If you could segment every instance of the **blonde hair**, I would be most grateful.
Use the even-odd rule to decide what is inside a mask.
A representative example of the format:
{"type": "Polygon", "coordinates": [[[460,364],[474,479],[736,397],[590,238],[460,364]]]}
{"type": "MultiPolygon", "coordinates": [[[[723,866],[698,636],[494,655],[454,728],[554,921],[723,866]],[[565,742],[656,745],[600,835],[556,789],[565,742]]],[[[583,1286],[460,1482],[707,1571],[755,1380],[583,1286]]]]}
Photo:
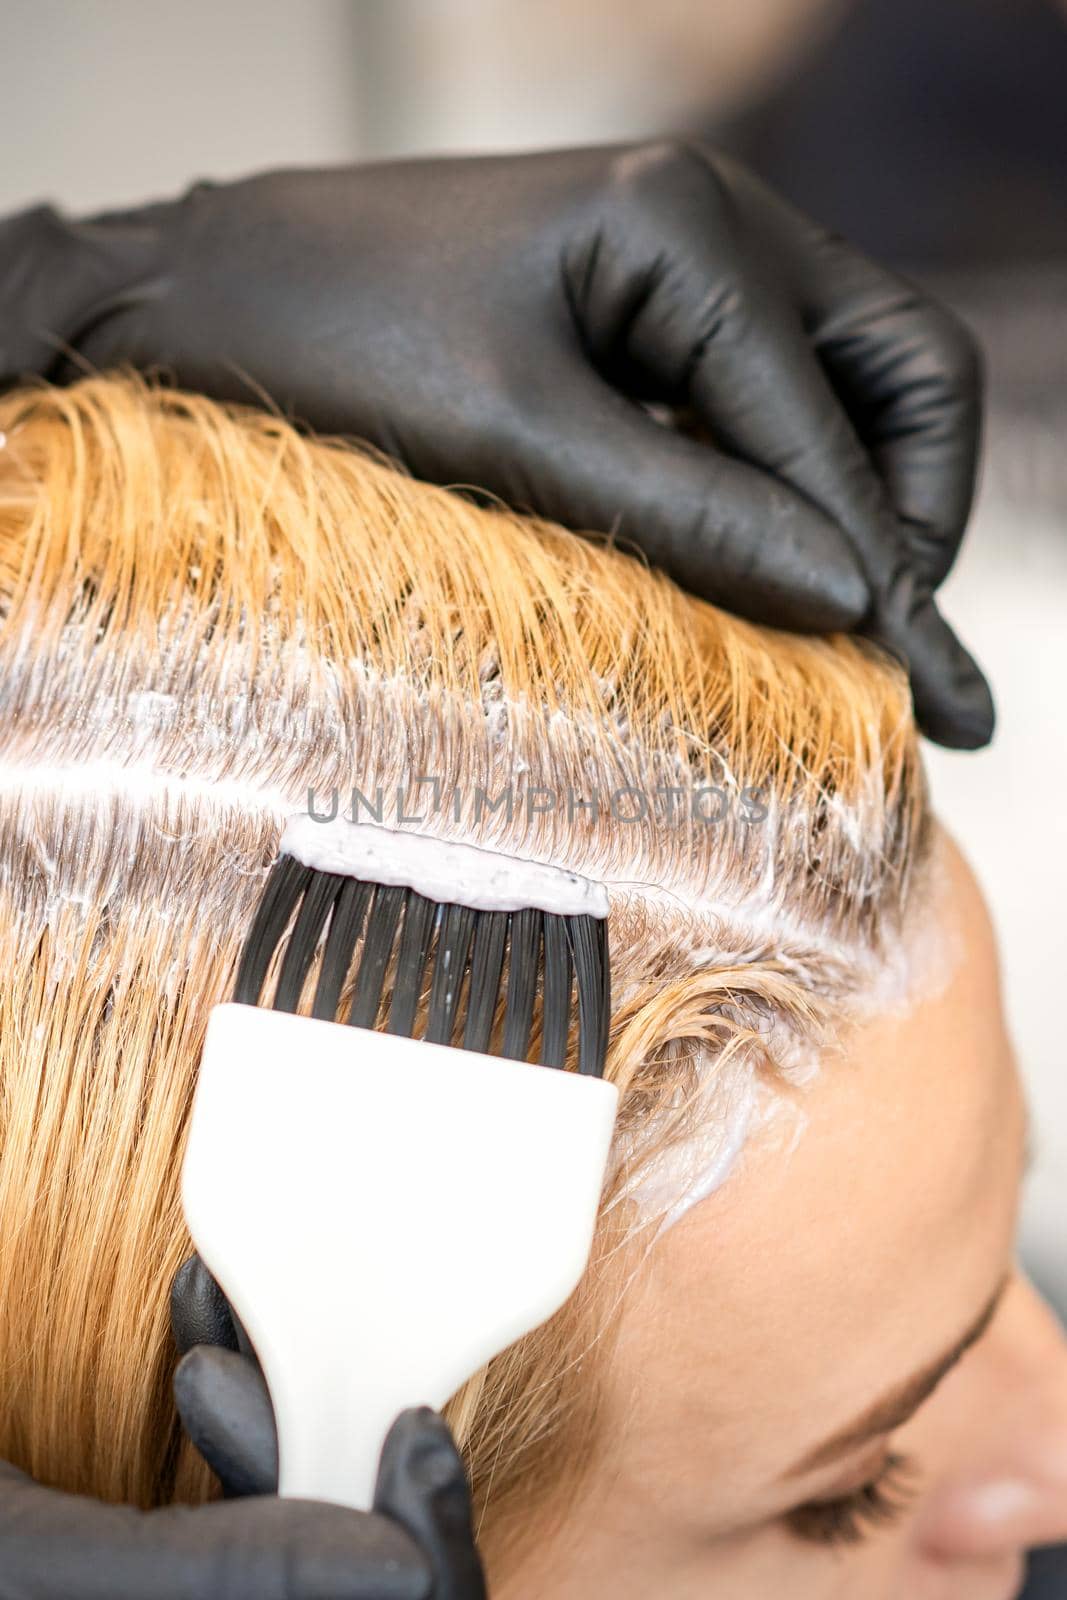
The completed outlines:
{"type": "Polygon", "coordinates": [[[306,439],[283,420],[118,378],[94,378],[67,390],[31,389],[0,399],[0,677],[4,692],[0,812],[0,1454],[50,1484],[143,1504],[210,1493],[208,1474],[180,1438],[170,1393],[169,1281],[189,1248],[177,1195],[183,1136],[207,1011],[226,996],[284,817],[334,789],[383,794],[387,822],[409,778],[435,778],[450,794],[419,823],[423,830],[570,867],[608,884],[615,998],[608,1072],[623,1090],[618,1140],[593,1262],[576,1296],[552,1322],[503,1354],[450,1408],[489,1533],[522,1485],[527,1500],[583,1458],[596,1424],[595,1348],[602,1357],[632,1241],[650,1222],[636,1201],[641,1173],[721,1119],[739,1083],[780,1081],[894,957],[926,836],[925,797],[905,678],[862,641],[791,637],[726,616],[610,546],[419,483],[347,443],[306,439]],[[512,805],[471,805],[508,787],[512,805]],[[715,792],[715,823],[695,797],[715,792]]]}

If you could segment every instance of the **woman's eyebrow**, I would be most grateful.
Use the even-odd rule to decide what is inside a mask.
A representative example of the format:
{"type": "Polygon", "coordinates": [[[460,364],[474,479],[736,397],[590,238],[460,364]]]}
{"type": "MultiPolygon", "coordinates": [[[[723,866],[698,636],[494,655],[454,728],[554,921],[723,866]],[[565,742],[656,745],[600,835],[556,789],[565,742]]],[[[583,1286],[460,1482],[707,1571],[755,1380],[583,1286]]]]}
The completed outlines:
{"type": "Polygon", "coordinates": [[[824,1466],[873,1439],[903,1425],[932,1392],[961,1357],[983,1334],[990,1322],[1009,1280],[1008,1273],[973,1323],[951,1349],[932,1363],[883,1395],[851,1423],[810,1450],[782,1474],[783,1479],[797,1477],[824,1466]]]}

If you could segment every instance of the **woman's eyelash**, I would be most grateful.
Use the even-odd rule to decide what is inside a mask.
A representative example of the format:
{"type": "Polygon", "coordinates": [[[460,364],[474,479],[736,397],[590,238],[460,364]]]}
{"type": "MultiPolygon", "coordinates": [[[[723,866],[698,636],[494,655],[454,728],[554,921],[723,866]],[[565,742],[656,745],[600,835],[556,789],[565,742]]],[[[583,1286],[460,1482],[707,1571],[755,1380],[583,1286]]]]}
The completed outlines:
{"type": "Polygon", "coordinates": [[[906,1510],[916,1492],[914,1461],[900,1454],[891,1453],[878,1473],[859,1489],[834,1499],[810,1502],[789,1512],[784,1519],[791,1533],[808,1541],[826,1545],[857,1543],[875,1528],[887,1526],[906,1510]]]}

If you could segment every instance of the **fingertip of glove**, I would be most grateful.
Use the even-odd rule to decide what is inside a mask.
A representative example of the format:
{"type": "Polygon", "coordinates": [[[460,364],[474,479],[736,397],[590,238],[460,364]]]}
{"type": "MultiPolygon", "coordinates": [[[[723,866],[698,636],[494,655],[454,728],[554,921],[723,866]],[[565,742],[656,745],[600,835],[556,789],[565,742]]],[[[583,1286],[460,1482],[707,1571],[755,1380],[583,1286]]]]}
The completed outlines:
{"type": "Polygon", "coordinates": [[[951,628],[931,604],[923,613],[924,624],[915,641],[916,649],[911,658],[911,678],[916,717],[920,729],[928,739],[946,748],[964,751],[981,749],[989,744],[993,736],[996,716],[991,688],[976,661],[960,642],[951,628]]]}
{"type": "MultiPolygon", "coordinates": [[[[218,1347],[196,1345],[184,1354],[175,1368],[172,1384],[177,1405],[180,1413],[199,1403],[205,1390],[217,1386],[216,1361],[220,1354],[218,1347]]],[[[224,1361],[232,1353],[220,1352],[224,1361]]]]}
{"type": "Polygon", "coordinates": [[[220,1287],[199,1256],[195,1253],[185,1261],[176,1273],[171,1287],[170,1308],[172,1332],[179,1351],[183,1354],[199,1345],[213,1345],[229,1350],[238,1350],[239,1343],[231,1310],[220,1287]]]}
{"type": "Polygon", "coordinates": [[[890,589],[881,598],[876,617],[868,631],[904,665],[909,673],[915,717],[921,732],[933,742],[951,750],[977,750],[989,744],[993,736],[996,718],[992,691],[980,667],[939,610],[934,596],[910,568],[902,567],[890,589]]]}
{"type": "Polygon", "coordinates": [[[445,1420],[427,1407],[402,1412],[388,1434],[382,1452],[374,1503],[374,1510],[393,1519],[406,1529],[428,1556],[434,1572],[434,1595],[446,1600],[485,1600],[484,1575],[474,1539],[469,1488],[463,1462],[445,1420]]]}
{"type": "Polygon", "coordinates": [[[801,627],[806,631],[823,633],[855,631],[864,620],[870,605],[870,591],[861,573],[842,568],[828,581],[824,590],[799,597],[793,604],[797,619],[790,626],[801,627]]]}
{"type": "Polygon", "coordinates": [[[466,1489],[465,1468],[448,1426],[440,1415],[428,1407],[418,1407],[401,1413],[391,1428],[382,1450],[382,1472],[402,1476],[416,1492],[432,1495],[459,1485],[466,1489]]]}
{"type": "Polygon", "coordinates": [[[176,1369],[173,1380],[174,1401],[189,1437],[221,1481],[228,1497],[276,1493],[278,1477],[277,1438],[269,1395],[257,1368],[240,1354],[213,1346],[196,1346],[185,1355],[176,1369]]]}
{"type": "Polygon", "coordinates": [[[947,749],[963,751],[976,751],[989,746],[995,732],[996,714],[992,693],[984,678],[976,669],[976,680],[963,691],[947,694],[943,700],[916,707],[917,720],[922,733],[933,742],[947,749]]]}
{"type": "Polygon", "coordinates": [[[733,581],[749,586],[746,608],[773,625],[801,632],[826,633],[856,631],[869,615],[872,601],[871,586],[857,555],[842,532],[824,515],[798,503],[787,517],[783,509],[775,536],[765,540],[758,554],[733,581]]]}
{"type": "Polygon", "coordinates": [[[683,574],[684,585],[711,598],[714,603],[760,623],[794,632],[824,634],[856,631],[870,614],[871,593],[867,580],[849,552],[829,544],[822,555],[807,546],[802,549],[779,548],[760,563],[738,571],[726,561],[711,571],[698,573],[695,583],[683,574]]]}

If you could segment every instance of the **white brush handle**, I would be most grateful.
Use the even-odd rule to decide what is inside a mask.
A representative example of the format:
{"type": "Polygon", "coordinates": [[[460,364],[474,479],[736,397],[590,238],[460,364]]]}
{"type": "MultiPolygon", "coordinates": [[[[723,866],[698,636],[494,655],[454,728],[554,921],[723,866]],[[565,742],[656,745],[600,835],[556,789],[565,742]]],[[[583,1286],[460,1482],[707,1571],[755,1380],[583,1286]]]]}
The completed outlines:
{"type": "Polygon", "coordinates": [[[553,1314],[576,1286],[588,1259],[617,1106],[616,1088],[600,1079],[254,1007],[226,1004],[212,1010],[183,1170],[183,1203],[193,1241],[249,1333],[271,1393],[279,1435],[280,1493],[370,1509],[383,1439],[400,1409],[423,1403],[439,1408],[484,1362],[553,1314]]]}

